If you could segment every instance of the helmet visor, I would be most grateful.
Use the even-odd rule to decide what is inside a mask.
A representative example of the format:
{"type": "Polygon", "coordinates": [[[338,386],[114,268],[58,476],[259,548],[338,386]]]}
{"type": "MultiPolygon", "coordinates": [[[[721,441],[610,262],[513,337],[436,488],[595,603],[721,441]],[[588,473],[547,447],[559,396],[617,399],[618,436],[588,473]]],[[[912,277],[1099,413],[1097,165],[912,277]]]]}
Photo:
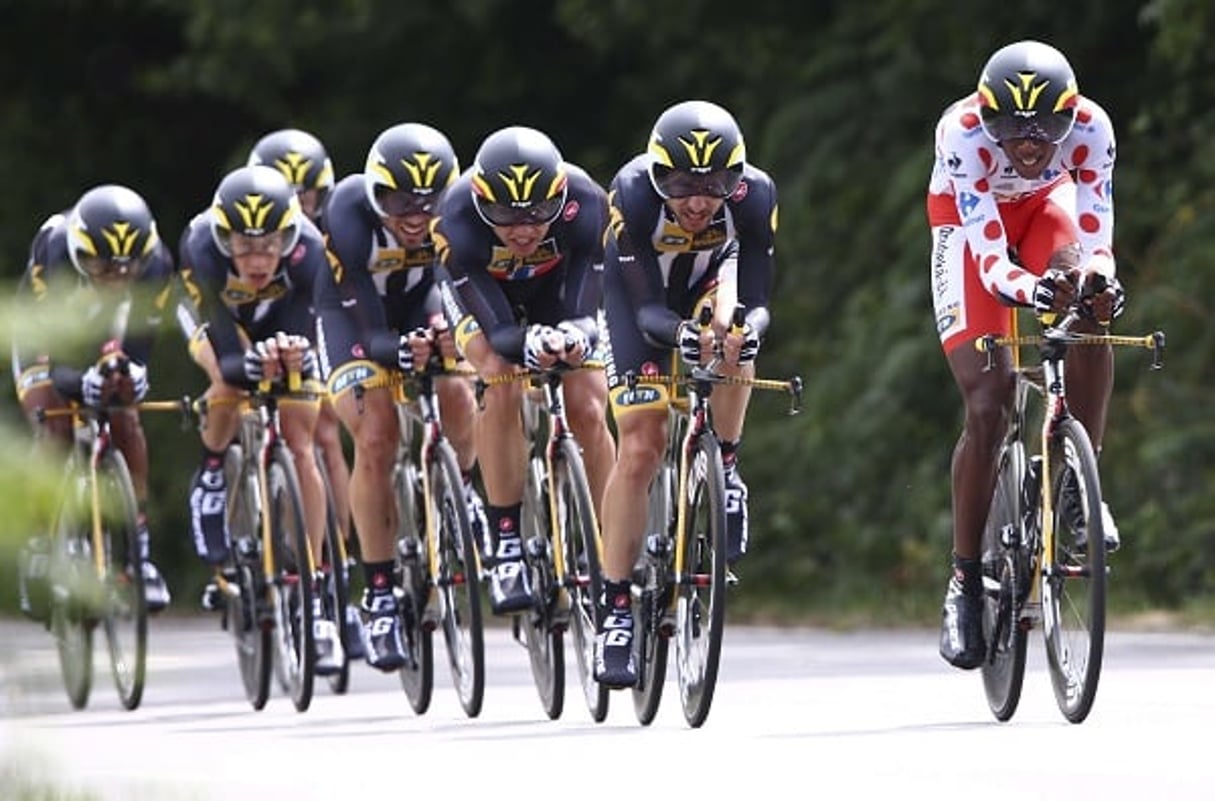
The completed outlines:
{"type": "Polygon", "coordinates": [[[1024,139],[1057,144],[1067,137],[1074,124],[1074,115],[1071,111],[1054,113],[1036,114],[1024,117],[1004,114],[994,114],[985,109],[982,118],[983,129],[991,139],[997,142],[1011,140],[1024,139]]]}
{"type": "Polygon", "coordinates": [[[672,169],[663,165],[655,164],[652,168],[653,182],[656,190],[663,198],[668,199],[702,196],[723,199],[733,194],[741,180],[741,171],[734,169],[720,169],[701,174],[672,169]]]}
{"type": "Polygon", "coordinates": [[[81,270],[91,278],[95,279],[112,280],[128,278],[132,279],[138,277],[146,264],[147,257],[128,257],[112,258],[92,255],[78,254],[76,261],[81,270]]]}
{"type": "Polygon", "coordinates": [[[253,255],[281,255],[286,242],[286,231],[280,230],[261,235],[250,235],[238,232],[231,232],[226,239],[231,257],[241,257],[253,255]]]}
{"type": "Polygon", "coordinates": [[[412,192],[400,190],[392,190],[382,185],[376,187],[374,194],[376,210],[381,216],[393,216],[400,217],[416,215],[435,215],[439,198],[437,192],[429,195],[420,195],[412,192]]]}
{"type": "Polygon", "coordinates": [[[507,227],[521,225],[542,225],[552,223],[560,214],[565,204],[565,197],[563,193],[554,197],[524,206],[488,202],[479,197],[475,199],[475,205],[483,220],[489,225],[507,227]]]}

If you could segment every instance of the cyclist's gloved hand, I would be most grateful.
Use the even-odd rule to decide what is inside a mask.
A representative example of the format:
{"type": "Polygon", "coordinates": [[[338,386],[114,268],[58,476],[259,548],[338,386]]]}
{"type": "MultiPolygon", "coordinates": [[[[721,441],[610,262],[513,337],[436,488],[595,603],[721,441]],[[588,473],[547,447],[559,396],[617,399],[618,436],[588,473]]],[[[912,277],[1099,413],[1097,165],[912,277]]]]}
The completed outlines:
{"type": "Polygon", "coordinates": [[[130,379],[133,390],[133,401],[136,403],[141,402],[147,395],[150,388],[147,367],[137,362],[132,361],[127,364],[127,374],[130,379]]]}
{"type": "Polygon", "coordinates": [[[265,377],[266,346],[264,342],[260,342],[253,345],[246,350],[244,356],[244,371],[246,379],[253,383],[261,382],[265,377]]]}
{"type": "Polygon", "coordinates": [[[101,368],[95,364],[87,369],[82,376],[80,388],[83,402],[87,407],[101,408],[106,379],[101,368]]]}
{"type": "Polygon", "coordinates": [[[561,358],[568,364],[575,366],[583,361],[589,354],[590,346],[589,339],[584,331],[577,325],[569,321],[563,321],[556,326],[557,332],[561,334],[564,339],[564,353],[561,358]]]}
{"type": "Polygon", "coordinates": [[[320,379],[319,361],[315,350],[309,348],[301,355],[301,360],[300,375],[304,380],[320,379]]]}
{"type": "Polygon", "coordinates": [[[531,370],[544,370],[555,362],[556,356],[559,352],[552,345],[552,340],[558,336],[557,330],[550,326],[538,324],[533,324],[526,330],[523,350],[524,366],[531,370]]]}
{"type": "Polygon", "coordinates": [[[1038,280],[1034,290],[1033,303],[1035,311],[1039,314],[1043,314],[1066,311],[1075,300],[1076,288],[1074,280],[1072,276],[1060,270],[1052,269],[1045,272],[1038,280]]]}
{"type": "Polygon", "coordinates": [[[1125,307],[1125,292],[1123,286],[1116,276],[1101,276],[1105,287],[1100,291],[1094,293],[1084,300],[1086,312],[1095,320],[1103,325],[1107,324],[1121,315],[1125,307]]]}
{"type": "Polygon", "coordinates": [[[754,362],[757,356],[760,346],[760,341],[758,333],[750,323],[745,323],[741,332],[742,342],[737,360],[740,365],[754,362]]]}
{"type": "Polygon", "coordinates": [[[411,343],[411,334],[403,334],[399,337],[397,353],[397,364],[399,369],[405,373],[413,373],[415,366],[414,352],[411,343]]]}
{"type": "Polygon", "coordinates": [[[699,364],[701,357],[701,330],[699,324],[686,320],[680,323],[676,336],[679,350],[684,361],[688,364],[699,364]]]}

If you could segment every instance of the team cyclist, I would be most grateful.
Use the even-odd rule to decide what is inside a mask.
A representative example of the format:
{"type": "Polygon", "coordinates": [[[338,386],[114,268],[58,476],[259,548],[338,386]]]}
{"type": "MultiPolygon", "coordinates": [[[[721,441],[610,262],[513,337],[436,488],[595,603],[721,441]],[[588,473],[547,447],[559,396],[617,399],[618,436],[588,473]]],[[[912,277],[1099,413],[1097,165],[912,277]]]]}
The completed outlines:
{"type": "MultiPolygon", "coordinates": [[[[323,230],[322,213],[334,186],[334,167],[325,147],[315,135],[299,129],[285,128],[266,134],[255,144],[249,155],[248,166],[260,164],[273,167],[281,172],[294,189],[304,215],[323,230]]],[[[342,534],[348,541],[353,530],[349,496],[350,472],[342,442],[339,421],[328,395],[323,398],[314,438],[330,481],[331,499],[334,506],[334,514],[342,534]]],[[[343,643],[350,658],[359,658],[363,656],[361,622],[356,608],[352,603],[345,612],[343,643]]]]}
{"type": "MultiPolygon", "coordinates": [[[[193,541],[200,558],[217,567],[225,561],[231,544],[226,519],[226,482],[223,470],[224,452],[239,430],[241,396],[264,380],[279,381],[288,370],[297,370],[316,394],[310,398],[284,397],[280,405],[282,430],[298,474],[307,531],[313,553],[320,553],[325,529],[326,499],[314,455],[313,435],[319,412],[318,360],[310,344],[316,326],[311,304],[315,277],[329,270],[320,231],[301,213],[295,192],[280,172],[267,166],[246,166],[231,172],[220,181],[210,208],[192,218],[180,242],[181,276],[197,306],[183,306],[182,320],[192,357],[208,377],[208,410],[201,427],[202,459],[191,485],[189,504],[193,541]]],[[[323,674],[339,670],[344,658],[336,626],[321,615],[319,591],[314,597],[316,672],[323,674]]],[[[214,608],[220,596],[213,584],[204,595],[204,605],[214,608]]]]}
{"type": "MultiPolygon", "coordinates": [[[[631,687],[637,680],[632,648],[631,575],[641,547],[648,513],[642,499],[664,456],[667,440],[667,393],[665,387],[650,385],[630,387],[627,375],[669,374],[675,348],[687,364],[702,364],[720,353],[720,373],[752,377],[761,339],[768,328],[777,210],[776,189],[771,177],[747,162],[743,135],[731,113],[707,101],[684,101],[665,110],[654,124],[647,152],[634,157],[619,170],[610,186],[611,222],[607,240],[604,289],[609,343],[608,381],[618,440],[617,462],[607,484],[603,519],[605,596],[596,643],[595,678],[611,687],[631,687]],[[740,331],[732,330],[731,322],[737,303],[746,307],[746,320],[740,331]],[[703,330],[696,320],[703,305],[713,308],[712,324],[703,330]]],[[[732,564],[746,552],[748,540],[747,489],[738,471],[738,457],[750,388],[741,384],[718,386],[710,397],[714,422],[720,440],[726,483],[728,561],[732,564]]]]}
{"type": "MultiPolygon", "coordinates": [[[[455,321],[458,347],[484,379],[516,371],[520,365],[544,370],[558,363],[579,367],[596,347],[602,280],[602,238],[607,214],[605,192],[580,168],[565,161],[549,136],[532,128],[512,126],[494,132],[480,144],[473,166],[464,172],[443,198],[434,234],[443,264],[450,272],[454,291],[444,293],[449,315],[455,321]]],[[[534,599],[524,564],[519,524],[527,451],[519,417],[524,387],[517,381],[488,386],[476,427],[476,447],[486,491],[489,535],[484,562],[489,566],[491,606],[495,614],[510,614],[530,607],[534,599]]],[[[600,511],[604,486],[613,461],[613,442],[606,421],[606,387],[601,370],[576,370],[566,375],[563,386],[572,430],[584,452],[594,505],[600,511]]]]}
{"type": "MultiPolygon", "coordinates": [[[[317,298],[322,364],[336,411],[353,438],[355,451],[350,491],[367,581],[364,605],[370,616],[368,663],[385,671],[399,669],[406,661],[393,582],[393,568],[398,511],[391,481],[399,436],[399,423],[392,389],[383,379],[387,370],[409,372],[426,364],[434,339],[447,356],[456,357],[454,342],[444,322],[434,268],[436,253],[429,229],[440,198],[458,173],[457,158],[446,136],[428,125],[406,122],[381,131],[370,148],[363,173],[347,176],[337,184],[323,217],[332,261],[318,283],[317,298]]],[[[445,430],[464,472],[466,501],[476,530],[484,530],[483,505],[473,486],[475,399],[471,383],[464,377],[442,377],[436,383],[445,430]]]]}
{"type": "MultiPolygon", "coordinates": [[[[128,187],[108,183],[89,190],[70,209],[46,219],[31,244],[27,268],[16,293],[19,300],[29,298],[35,310],[14,333],[13,372],[19,402],[31,421],[57,444],[68,445],[73,437],[70,417],[50,417],[39,424],[35,411],[64,409],[70,402],[96,407],[139,402],[149,392],[148,360],[164,308],[174,268],[171,253],[159,238],[156,223],[145,199],[128,187]],[[78,336],[64,326],[64,317],[76,316],[84,330],[78,336]],[[107,369],[108,361],[124,355],[127,363],[116,373],[107,369]]],[[[146,440],[138,411],[131,408],[110,411],[113,437],[129,466],[138,506],[137,533],[142,561],[141,574],[149,611],[161,611],[170,601],[170,593],[160,572],[150,560],[147,519],[148,457],[146,440]]],[[[47,599],[45,539],[36,537],[20,556],[19,592],[22,611],[42,620],[47,599]]]]}

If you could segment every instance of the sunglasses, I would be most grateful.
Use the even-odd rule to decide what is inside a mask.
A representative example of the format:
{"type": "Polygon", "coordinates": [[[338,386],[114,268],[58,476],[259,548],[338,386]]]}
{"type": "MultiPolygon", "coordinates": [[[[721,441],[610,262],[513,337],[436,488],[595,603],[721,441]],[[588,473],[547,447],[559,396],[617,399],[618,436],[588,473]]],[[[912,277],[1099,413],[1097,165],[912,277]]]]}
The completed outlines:
{"type": "Polygon", "coordinates": [[[98,256],[78,255],[77,262],[83,272],[93,278],[106,279],[133,277],[137,276],[141,273],[146,262],[146,258],[113,258],[98,256]]]}
{"type": "Polygon", "coordinates": [[[376,210],[381,216],[390,216],[401,217],[421,214],[432,216],[436,213],[439,200],[438,192],[427,195],[420,195],[413,192],[401,190],[391,190],[384,187],[377,187],[374,194],[376,210]]]}
{"type": "Polygon", "coordinates": [[[665,199],[673,199],[700,196],[723,199],[732,195],[741,181],[741,171],[730,169],[720,169],[701,174],[677,170],[657,164],[652,167],[653,182],[658,193],[665,199]]]}
{"type": "Polygon", "coordinates": [[[508,227],[522,225],[541,225],[551,223],[560,215],[565,203],[565,198],[563,194],[524,206],[518,206],[488,202],[477,196],[475,204],[480,215],[487,224],[498,227],[508,227]]]}
{"type": "Polygon", "coordinates": [[[231,257],[239,257],[254,255],[281,255],[285,240],[285,231],[275,231],[269,234],[254,236],[233,232],[228,236],[228,245],[231,257]]]}

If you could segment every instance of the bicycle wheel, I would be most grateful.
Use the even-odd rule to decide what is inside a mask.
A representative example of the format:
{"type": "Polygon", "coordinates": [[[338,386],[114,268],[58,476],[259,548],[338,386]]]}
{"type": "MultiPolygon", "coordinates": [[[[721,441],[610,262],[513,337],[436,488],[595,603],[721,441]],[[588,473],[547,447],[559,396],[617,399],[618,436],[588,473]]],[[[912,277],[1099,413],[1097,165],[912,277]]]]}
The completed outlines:
{"type": "Polygon", "coordinates": [[[1019,703],[1025,671],[1027,632],[1021,625],[1021,588],[1029,583],[1029,577],[1021,568],[1027,541],[1023,533],[1022,493],[1026,472],[1025,448],[1022,442],[1013,439],[1002,451],[994,493],[981,543],[982,577],[984,588],[983,629],[987,653],[981,671],[988,704],[997,720],[1006,721],[1012,717],[1019,703]]]}
{"type": "Polygon", "coordinates": [[[669,462],[664,462],[652,482],[648,493],[650,534],[634,582],[640,589],[640,596],[635,605],[634,657],[639,679],[632,691],[636,718],[643,725],[649,725],[657,714],[665,682],[669,642],[674,630],[674,623],[669,613],[672,596],[672,543],[675,522],[673,500],[676,494],[674,469],[669,462]]]}
{"type": "Polygon", "coordinates": [[[121,452],[112,448],[103,455],[97,473],[102,510],[103,534],[106,562],[104,577],[102,619],[108,645],[111,670],[120,701],[126,710],[135,710],[141,702],[146,676],[148,614],[142,576],[142,561],[137,532],[137,508],[133,485],[127,464],[121,452]]]}
{"type": "Polygon", "coordinates": [[[398,585],[404,592],[401,607],[403,633],[410,660],[399,672],[401,684],[413,711],[420,715],[427,711],[432,699],[434,679],[433,654],[433,621],[425,617],[431,590],[429,551],[424,539],[425,527],[423,518],[424,506],[420,478],[412,458],[406,455],[394,469],[394,488],[399,516],[395,565],[398,585]]]}
{"type": "Polygon", "coordinates": [[[676,655],[680,694],[685,718],[691,727],[699,727],[707,717],[713,697],[719,664],[725,618],[726,524],[724,498],[724,477],[719,442],[707,431],[699,437],[687,478],[689,487],[679,501],[687,506],[684,516],[686,528],[681,539],[682,555],[682,573],[678,577],[678,591],[676,609],[676,655]]]}
{"type": "Polygon", "coordinates": [[[69,702],[74,709],[82,709],[88,704],[92,683],[93,644],[92,636],[95,620],[88,609],[86,588],[94,582],[95,568],[92,562],[87,519],[84,515],[84,498],[88,488],[88,478],[75,466],[68,470],[64,485],[64,494],[55,521],[53,543],[49,561],[50,599],[50,630],[55,641],[60,670],[69,702]]]}
{"type": "Polygon", "coordinates": [[[600,554],[599,533],[584,463],[575,441],[566,437],[559,445],[556,472],[557,506],[562,533],[561,538],[566,550],[565,565],[570,603],[570,627],[584,699],[594,722],[602,722],[608,714],[609,689],[594,679],[594,648],[597,626],[597,605],[604,592],[600,554]]]}
{"type": "Polygon", "coordinates": [[[313,692],[315,655],[313,633],[313,576],[304,515],[297,474],[291,454],[280,442],[272,450],[266,472],[273,574],[268,590],[275,616],[274,637],[276,654],[288,677],[289,691],[294,707],[301,712],[309,708],[313,692]]]}
{"type": "Polygon", "coordinates": [[[462,707],[468,717],[476,717],[481,711],[484,689],[484,650],[481,603],[476,551],[464,497],[462,477],[454,451],[446,440],[439,440],[434,446],[431,458],[428,489],[432,520],[436,521],[438,542],[438,585],[441,619],[452,678],[462,707]]]}
{"type": "MultiPolygon", "coordinates": [[[[341,530],[336,512],[330,476],[318,448],[317,463],[326,495],[326,528],[319,565],[323,578],[319,588],[322,593],[322,608],[326,618],[334,623],[340,636],[344,631],[345,614],[349,599],[349,576],[341,530]]],[[[328,683],[332,692],[339,695],[347,692],[349,684],[350,661],[344,646],[342,660],[339,671],[328,676],[328,683]]]]}
{"type": "Polygon", "coordinates": [[[1058,706],[1069,722],[1081,723],[1090,712],[1096,694],[1102,663],[1105,625],[1106,569],[1102,499],[1097,463],[1086,430],[1077,420],[1069,418],[1061,422],[1051,443],[1052,487],[1054,530],[1053,554],[1045,555],[1042,583],[1044,629],[1049,669],[1058,706]]]}
{"type": "Polygon", "coordinates": [[[254,477],[243,469],[243,449],[235,442],[226,449],[224,470],[228,489],[227,512],[232,545],[224,573],[229,586],[224,605],[224,627],[232,635],[237,656],[238,668],[247,699],[255,710],[263,709],[269,697],[273,658],[271,639],[272,620],[264,603],[265,593],[258,533],[260,524],[260,505],[254,477]]]}
{"type": "Polygon", "coordinates": [[[543,452],[532,453],[525,478],[521,517],[521,526],[533,590],[540,602],[533,608],[513,617],[513,624],[523,628],[532,676],[546,715],[554,720],[561,716],[564,704],[565,674],[563,642],[567,616],[553,561],[553,540],[547,488],[547,473],[543,452]]]}

